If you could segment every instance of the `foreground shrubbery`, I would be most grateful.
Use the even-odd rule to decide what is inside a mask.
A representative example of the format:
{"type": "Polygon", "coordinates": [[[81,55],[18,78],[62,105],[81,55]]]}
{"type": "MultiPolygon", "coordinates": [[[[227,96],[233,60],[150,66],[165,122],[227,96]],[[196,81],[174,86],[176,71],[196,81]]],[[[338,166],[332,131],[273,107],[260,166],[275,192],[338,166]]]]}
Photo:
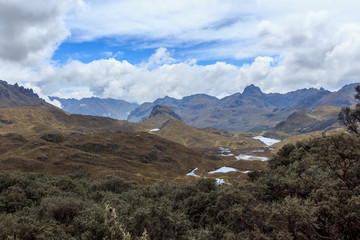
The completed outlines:
{"type": "Polygon", "coordinates": [[[139,239],[209,239],[357,239],[360,233],[360,141],[357,136],[339,135],[316,139],[291,145],[287,145],[270,161],[268,170],[249,173],[249,183],[238,185],[225,185],[217,186],[213,179],[200,179],[195,186],[170,186],[160,185],[133,187],[117,177],[103,182],[94,182],[89,176],[52,176],[24,173],[0,174],[0,239],[139,239]]]}

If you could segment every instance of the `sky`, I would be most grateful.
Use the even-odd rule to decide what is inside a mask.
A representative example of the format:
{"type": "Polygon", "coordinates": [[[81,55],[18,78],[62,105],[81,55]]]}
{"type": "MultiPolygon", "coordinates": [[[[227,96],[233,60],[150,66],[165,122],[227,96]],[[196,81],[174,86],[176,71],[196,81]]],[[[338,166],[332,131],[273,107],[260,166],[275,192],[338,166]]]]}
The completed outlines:
{"type": "Polygon", "coordinates": [[[323,88],[334,91],[349,83],[360,82],[360,1],[355,0],[221,0],[37,0],[0,0],[0,79],[12,84],[17,83],[33,90],[49,102],[48,96],[78,99],[88,97],[112,98],[141,103],[167,96],[178,98],[199,93],[204,93],[220,98],[239,92],[252,83],[266,92],[286,92],[302,88],[323,88]]]}

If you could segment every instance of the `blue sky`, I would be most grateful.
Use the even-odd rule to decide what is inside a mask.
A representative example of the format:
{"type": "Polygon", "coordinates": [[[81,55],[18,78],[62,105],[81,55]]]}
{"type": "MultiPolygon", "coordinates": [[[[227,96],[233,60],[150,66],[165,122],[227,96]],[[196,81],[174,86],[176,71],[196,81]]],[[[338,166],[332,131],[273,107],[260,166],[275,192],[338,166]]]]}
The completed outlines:
{"type": "MultiPolygon", "coordinates": [[[[55,61],[60,64],[65,64],[70,60],[78,60],[84,63],[89,63],[95,60],[110,58],[113,58],[120,61],[125,60],[134,65],[140,64],[148,59],[156,50],[156,48],[139,48],[133,43],[142,43],[137,39],[130,39],[124,42],[120,42],[116,39],[106,38],[104,39],[97,39],[93,41],[79,42],[72,42],[71,39],[64,42],[57,48],[52,57],[51,60],[55,61]]],[[[211,56],[204,57],[200,55],[196,57],[198,65],[209,65],[214,64],[219,61],[229,63],[239,67],[245,64],[251,64],[255,59],[255,57],[251,57],[239,59],[229,56],[211,56]]],[[[186,53],[189,52],[195,51],[198,49],[210,49],[217,43],[202,43],[186,46],[181,46],[167,49],[177,61],[185,61],[195,55],[186,53]]]]}
{"type": "Polygon", "coordinates": [[[45,100],[47,96],[72,97],[79,98],[92,96],[121,99],[140,103],[168,95],[177,98],[199,93],[222,97],[242,91],[248,85],[255,84],[265,92],[286,92],[300,88],[321,87],[334,91],[346,84],[360,81],[360,17],[358,13],[360,2],[353,0],[336,1],[332,0],[294,0],[290,1],[280,0],[151,0],[61,0],[14,0],[10,1],[0,0],[0,79],[33,88],[45,100]]]}

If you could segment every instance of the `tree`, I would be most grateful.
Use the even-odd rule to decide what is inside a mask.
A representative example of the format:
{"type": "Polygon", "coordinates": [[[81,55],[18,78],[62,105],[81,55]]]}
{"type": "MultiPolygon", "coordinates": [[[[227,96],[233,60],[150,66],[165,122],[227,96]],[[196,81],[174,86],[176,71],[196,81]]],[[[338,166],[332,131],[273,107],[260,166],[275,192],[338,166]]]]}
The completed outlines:
{"type": "Polygon", "coordinates": [[[347,130],[353,133],[358,134],[360,133],[359,127],[360,119],[360,85],[359,85],[355,87],[356,93],[355,97],[358,101],[358,102],[355,106],[355,108],[346,107],[342,108],[338,116],[339,121],[347,127],[347,130]]]}

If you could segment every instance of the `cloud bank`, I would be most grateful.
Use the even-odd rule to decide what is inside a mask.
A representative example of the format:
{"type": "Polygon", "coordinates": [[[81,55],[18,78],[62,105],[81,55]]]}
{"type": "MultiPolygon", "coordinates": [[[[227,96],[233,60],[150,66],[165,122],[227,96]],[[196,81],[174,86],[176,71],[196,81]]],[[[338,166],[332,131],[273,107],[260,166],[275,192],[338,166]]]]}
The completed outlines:
{"type": "Polygon", "coordinates": [[[334,1],[316,1],[309,10],[305,1],[293,1],[291,5],[287,2],[279,0],[270,1],[195,1],[130,1],[96,1],[86,2],[70,0],[62,1],[45,1],[37,0],[30,3],[18,0],[9,1],[0,0],[0,47],[0,78],[11,83],[17,82],[27,87],[31,87],[43,97],[51,95],[78,98],[92,96],[117,98],[140,103],[168,95],[177,98],[198,93],[204,93],[220,97],[240,92],[248,85],[252,83],[259,86],[266,92],[283,92],[306,87],[324,87],[334,91],[347,83],[360,82],[360,21],[356,13],[357,2],[344,0],[341,4],[334,1]],[[86,63],[70,59],[63,65],[50,60],[59,45],[67,39],[71,41],[89,41],[108,36],[118,39],[133,39],[138,48],[154,48],[154,54],[140,63],[131,65],[126,59],[118,60],[109,57],[111,53],[104,54],[104,58],[86,63]],[[235,59],[249,58],[254,59],[251,63],[238,66],[221,61],[207,65],[197,64],[198,59],[215,59],[220,57],[235,59]],[[196,45],[203,42],[203,47],[182,50],[184,45],[196,45]],[[174,57],[182,54],[188,56],[181,59],[174,57]]]}
{"type": "Polygon", "coordinates": [[[37,66],[44,61],[49,60],[58,46],[62,42],[69,36],[70,30],[66,28],[65,24],[63,20],[66,12],[76,7],[75,1],[65,0],[60,1],[54,0],[49,0],[45,2],[41,0],[24,1],[18,0],[1,0],[0,3],[0,59],[22,64],[26,66],[37,66]]]}

